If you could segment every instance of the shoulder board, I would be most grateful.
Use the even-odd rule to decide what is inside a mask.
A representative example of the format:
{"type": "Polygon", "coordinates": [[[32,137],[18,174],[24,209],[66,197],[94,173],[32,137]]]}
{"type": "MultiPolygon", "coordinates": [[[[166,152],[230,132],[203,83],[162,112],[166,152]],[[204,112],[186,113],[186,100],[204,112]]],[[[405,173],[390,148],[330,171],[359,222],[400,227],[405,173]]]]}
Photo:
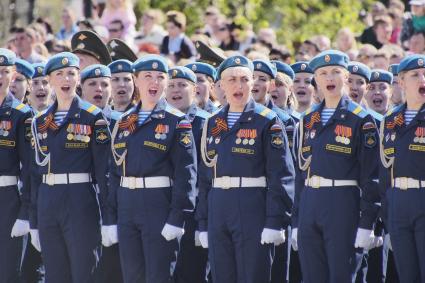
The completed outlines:
{"type": "Polygon", "coordinates": [[[362,118],[366,117],[369,113],[360,105],[352,101],[349,101],[348,106],[347,108],[349,112],[351,112],[356,115],[362,118]]]}
{"type": "Polygon", "coordinates": [[[390,109],[385,115],[385,117],[389,117],[391,115],[395,113],[397,113],[401,110],[404,105],[405,104],[401,104],[401,105],[396,106],[390,109]]]}
{"type": "Polygon", "coordinates": [[[198,108],[196,112],[196,116],[198,116],[204,119],[206,119],[210,117],[211,115],[210,113],[200,108],[198,108]]]}
{"type": "Polygon", "coordinates": [[[186,115],[185,114],[170,105],[167,104],[166,109],[165,107],[165,111],[174,115],[178,117],[182,117],[186,115]]]}
{"type": "Polygon", "coordinates": [[[270,120],[276,117],[277,115],[274,111],[265,106],[261,105],[257,103],[256,102],[255,109],[255,113],[256,113],[264,117],[265,117],[270,120]]]}
{"type": "Polygon", "coordinates": [[[192,127],[192,126],[189,120],[185,119],[183,119],[178,123],[176,128],[179,129],[191,129],[192,127]]]}
{"type": "MultiPolygon", "coordinates": [[[[321,104],[313,104],[311,107],[304,112],[302,113],[300,113],[299,120],[302,117],[304,117],[315,111],[319,109],[320,105],[321,104]]],[[[295,116],[295,113],[299,113],[295,111],[293,111],[293,115],[295,116]]]]}
{"type": "Polygon", "coordinates": [[[383,117],[384,116],[371,109],[369,109],[367,110],[372,117],[376,120],[380,122],[381,120],[382,122],[383,117]]]}
{"type": "Polygon", "coordinates": [[[31,108],[28,105],[24,104],[18,100],[17,99],[13,99],[12,106],[12,108],[17,110],[23,113],[25,113],[29,112],[31,108]]]}
{"type": "Polygon", "coordinates": [[[101,109],[94,105],[88,102],[80,100],[80,108],[93,115],[96,115],[100,113],[101,111],[101,109]]]}

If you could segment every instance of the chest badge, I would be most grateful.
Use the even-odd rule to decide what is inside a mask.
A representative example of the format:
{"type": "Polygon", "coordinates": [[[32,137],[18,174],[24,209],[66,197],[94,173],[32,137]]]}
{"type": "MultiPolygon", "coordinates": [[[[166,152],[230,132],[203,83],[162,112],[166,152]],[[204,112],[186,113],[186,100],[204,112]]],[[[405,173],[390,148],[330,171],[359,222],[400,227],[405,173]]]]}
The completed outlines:
{"type": "Polygon", "coordinates": [[[236,135],[237,137],[235,141],[236,144],[241,144],[241,142],[244,145],[250,144],[248,145],[253,145],[255,144],[255,140],[257,136],[257,130],[255,129],[240,129],[236,135]]]}
{"type": "Polygon", "coordinates": [[[158,124],[155,129],[155,138],[159,140],[165,140],[169,131],[169,126],[167,125],[162,124],[158,124]]]}
{"type": "Polygon", "coordinates": [[[9,132],[12,127],[12,122],[10,121],[1,121],[0,124],[0,136],[2,136],[7,137],[9,134],[9,132]]]}
{"type": "Polygon", "coordinates": [[[417,127],[417,128],[415,132],[415,136],[413,140],[414,143],[425,143],[425,127],[417,127]]]}
{"type": "Polygon", "coordinates": [[[349,145],[351,142],[350,138],[352,137],[352,130],[350,127],[339,125],[337,125],[334,131],[336,135],[335,140],[337,142],[347,145],[349,145]]]}

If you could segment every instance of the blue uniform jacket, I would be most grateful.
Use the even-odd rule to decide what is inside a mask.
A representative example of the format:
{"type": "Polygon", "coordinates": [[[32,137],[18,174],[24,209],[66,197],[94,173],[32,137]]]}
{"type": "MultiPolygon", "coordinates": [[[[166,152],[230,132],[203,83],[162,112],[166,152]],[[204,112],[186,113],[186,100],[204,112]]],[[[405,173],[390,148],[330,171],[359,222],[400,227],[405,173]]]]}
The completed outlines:
{"type": "Polygon", "coordinates": [[[273,229],[279,229],[286,226],[289,222],[289,216],[293,202],[294,188],[294,169],[286,135],[284,128],[276,113],[266,107],[256,103],[252,98],[247,104],[241,116],[231,129],[227,129],[227,114],[229,110],[229,104],[212,115],[208,121],[207,144],[207,155],[210,159],[217,155],[217,163],[214,169],[208,168],[209,173],[200,175],[199,198],[199,204],[197,208],[196,218],[198,222],[200,231],[207,231],[207,223],[208,209],[207,204],[208,194],[212,186],[212,178],[225,176],[238,177],[258,177],[265,176],[267,180],[266,205],[266,216],[265,227],[273,229]]]}
{"type": "Polygon", "coordinates": [[[124,163],[118,166],[113,162],[114,169],[111,175],[111,186],[108,201],[110,208],[110,214],[109,223],[117,223],[117,208],[116,191],[119,187],[119,180],[121,176],[142,177],[167,176],[173,180],[171,198],[170,211],[167,223],[179,227],[183,227],[184,220],[183,215],[183,210],[193,210],[193,206],[190,202],[189,196],[195,190],[197,169],[196,160],[196,152],[193,139],[191,124],[180,111],[168,105],[165,99],[161,99],[147,119],[139,126],[137,121],[141,105],[140,103],[122,115],[119,121],[119,128],[113,145],[118,154],[122,154],[127,149],[127,153],[124,163]]]}
{"type": "MultiPolygon", "coordinates": [[[[325,102],[313,106],[303,114],[303,137],[298,130],[295,139],[298,147],[299,138],[303,139],[301,152],[304,158],[312,157],[309,169],[302,171],[297,167],[296,192],[292,223],[294,228],[298,226],[298,209],[299,201],[304,185],[304,180],[309,176],[317,175],[328,179],[341,180],[357,180],[359,187],[362,191],[360,205],[361,214],[359,228],[372,229],[379,210],[379,193],[378,184],[372,180],[378,167],[378,133],[374,119],[359,105],[344,95],[341,99],[334,113],[325,126],[323,126],[320,117],[325,102]]],[[[298,163],[303,162],[297,158],[298,163]]]]}

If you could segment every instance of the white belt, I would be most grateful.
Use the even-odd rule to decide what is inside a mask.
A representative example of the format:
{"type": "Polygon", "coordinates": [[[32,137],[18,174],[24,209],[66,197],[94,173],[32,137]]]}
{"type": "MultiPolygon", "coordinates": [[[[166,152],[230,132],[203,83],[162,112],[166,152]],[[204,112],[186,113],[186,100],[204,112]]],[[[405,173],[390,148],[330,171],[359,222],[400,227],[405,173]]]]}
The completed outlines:
{"type": "Polygon", "coordinates": [[[308,179],[305,180],[305,186],[308,186],[313,188],[328,187],[333,187],[352,186],[358,186],[358,182],[355,180],[337,180],[329,179],[319,176],[313,176],[308,179]]]}
{"type": "Polygon", "coordinates": [[[92,181],[91,176],[89,173],[73,173],[55,174],[52,173],[48,174],[43,174],[43,183],[44,183],[50,186],[61,184],[67,184],[84,183],[88,183],[92,181]]]}
{"type": "Polygon", "coordinates": [[[149,188],[162,188],[171,187],[173,182],[172,181],[169,177],[165,176],[145,177],[127,177],[121,176],[120,186],[123,187],[130,189],[149,188]]]}
{"type": "Polygon", "coordinates": [[[0,176],[0,187],[3,187],[17,185],[18,183],[18,177],[16,176],[0,176]]]}
{"type": "Polygon", "coordinates": [[[266,181],[266,177],[263,176],[254,178],[246,177],[238,177],[222,176],[224,177],[214,178],[213,181],[213,187],[225,189],[243,187],[264,187],[264,189],[267,185],[266,181]]]}
{"type": "Polygon", "coordinates": [[[399,177],[395,178],[393,183],[395,187],[399,188],[402,190],[406,190],[411,188],[415,188],[417,189],[421,188],[425,188],[425,181],[419,180],[413,178],[403,177],[399,177]]]}

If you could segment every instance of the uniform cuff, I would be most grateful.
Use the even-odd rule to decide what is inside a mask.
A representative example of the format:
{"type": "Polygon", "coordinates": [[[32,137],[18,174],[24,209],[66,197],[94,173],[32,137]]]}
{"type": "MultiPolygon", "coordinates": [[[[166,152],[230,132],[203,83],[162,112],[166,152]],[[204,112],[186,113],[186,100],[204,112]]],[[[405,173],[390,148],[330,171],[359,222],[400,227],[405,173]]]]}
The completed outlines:
{"type": "Polygon", "coordinates": [[[282,218],[278,217],[267,217],[266,219],[265,228],[273,229],[276,230],[280,230],[282,227],[282,218]]]}
{"type": "Polygon", "coordinates": [[[198,228],[200,232],[207,232],[208,230],[207,220],[200,220],[202,221],[198,221],[198,228]]]}
{"type": "Polygon", "coordinates": [[[167,221],[168,224],[178,227],[184,227],[184,215],[182,211],[172,210],[169,215],[167,221]]]}

